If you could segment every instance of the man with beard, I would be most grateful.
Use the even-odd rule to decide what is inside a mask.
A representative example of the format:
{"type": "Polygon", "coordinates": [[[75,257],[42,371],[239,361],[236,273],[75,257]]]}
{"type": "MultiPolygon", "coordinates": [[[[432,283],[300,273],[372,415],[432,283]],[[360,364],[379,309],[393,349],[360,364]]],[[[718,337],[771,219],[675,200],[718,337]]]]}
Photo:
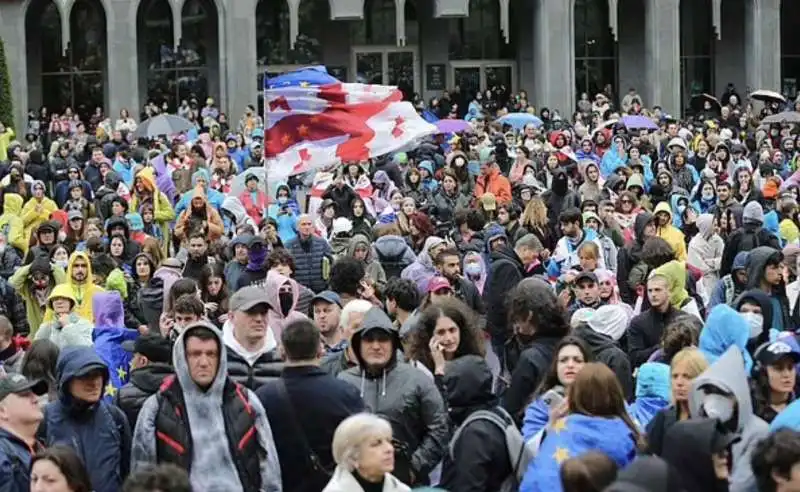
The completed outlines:
{"type": "Polygon", "coordinates": [[[224,226],[219,213],[213,207],[209,205],[204,192],[202,186],[197,186],[188,208],[182,212],[175,226],[175,236],[180,240],[187,240],[191,234],[196,231],[200,233],[210,241],[216,241],[221,237],[224,231],[224,226]]]}
{"type": "Polygon", "coordinates": [[[438,272],[448,280],[453,288],[454,295],[461,300],[474,311],[480,315],[485,314],[485,308],[479,292],[476,286],[471,282],[462,276],[460,270],[461,260],[458,250],[452,247],[449,247],[439,252],[434,261],[434,266],[438,272]]]}
{"type": "Polygon", "coordinates": [[[65,273],[61,267],[51,265],[47,256],[39,256],[30,264],[19,268],[9,280],[9,285],[14,288],[25,303],[26,315],[30,329],[30,336],[33,337],[42,323],[47,306],[49,296],[54,287],[66,281],[65,273]]]}
{"type": "Polygon", "coordinates": [[[92,304],[92,299],[95,294],[106,291],[101,287],[95,285],[93,281],[91,265],[90,259],[86,253],[76,251],[70,257],[67,270],[67,282],[70,286],[76,302],[74,308],[74,312],[84,319],[89,320],[94,320],[92,304]]]}
{"type": "Polygon", "coordinates": [[[183,277],[194,279],[199,283],[201,279],[203,267],[208,264],[213,262],[213,257],[208,256],[208,242],[204,234],[199,231],[195,231],[191,233],[188,242],[188,254],[183,271],[183,277]]]}

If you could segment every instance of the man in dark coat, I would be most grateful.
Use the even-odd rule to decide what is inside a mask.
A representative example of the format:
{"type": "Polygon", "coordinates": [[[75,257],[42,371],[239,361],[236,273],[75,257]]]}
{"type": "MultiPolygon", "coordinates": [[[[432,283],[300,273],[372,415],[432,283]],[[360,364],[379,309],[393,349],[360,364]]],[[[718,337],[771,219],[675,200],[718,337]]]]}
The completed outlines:
{"type": "Polygon", "coordinates": [[[441,275],[447,279],[453,288],[454,295],[461,300],[474,311],[481,316],[486,313],[480,293],[475,285],[461,275],[461,260],[460,255],[457,249],[450,247],[439,252],[434,260],[434,266],[441,275]]]}
{"type": "Polygon", "coordinates": [[[673,307],[670,302],[670,295],[668,287],[668,282],[664,277],[656,276],[647,281],[647,292],[650,308],[636,316],[632,319],[628,331],[628,352],[632,369],[636,368],[647,361],[650,356],[659,348],[662,334],[664,329],[680,312],[673,307]]]}
{"type": "Polygon", "coordinates": [[[285,327],[281,335],[281,341],[287,363],[279,380],[269,382],[258,389],[256,393],[262,403],[273,426],[273,436],[280,459],[283,487],[285,492],[318,492],[325,487],[335,466],[332,455],[331,444],[335,429],[343,420],[351,415],[364,411],[364,404],[356,387],[329,374],[319,368],[319,328],[309,320],[298,320],[285,327]],[[313,405],[305,404],[314,401],[313,405]]]}
{"type": "Polygon", "coordinates": [[[0,378],[0,490],[7,492],[21,492],[29,490],[31,481],[30,474],[31,460],[34,453],[40,451],[42,447],[36,438],[36,430],[43,417],[37,397],[47,392],[47,385],[42,381],[30,381],[20,374],[13,374],[0,378]]]}
{"type": "Polygon", "coordinates": [[[298,234],[297,238],[288,243],[287,247],[295,261],[296,270],[295,277],[298,282],[315,292],[321,292],[327,288],[327,275],[324,275],[325,269],[322,265],[326,262],[330,263],[332,252],[329,244],[325,239],[315,236],[313,221],[309,215],[305,214],[299,217],[297,222],[298,234]]]}
{"type": "Polygon", "coordinates": [[[634,225],[635,241],[631,244],[619,249],[617,259],[617,267],[616,276],[621,298],[625,303],[632,305],[636,299],[636,292],[633,287],[629,283],[629,275],[634,266],[641,261],[640,255],[646,239],[655,236],[656,231],[653,220],[653,215],[648,212],[642,212],[635,217],[634,225]]]}
{"type": "Polygon", "coordinates": [[[131,427],[135,426],[139,412],[146,399],[157,392],[163,382],[164,378],[174,373],[171,363],[172,344],[168,339],[158,334],[144,335],[135,340],[130,340],[123,343],[123,348],[133,354],[133,368],[130,373],[129,382],[122,387],[114,397],[114,403],[125,412],[131,427]]]}

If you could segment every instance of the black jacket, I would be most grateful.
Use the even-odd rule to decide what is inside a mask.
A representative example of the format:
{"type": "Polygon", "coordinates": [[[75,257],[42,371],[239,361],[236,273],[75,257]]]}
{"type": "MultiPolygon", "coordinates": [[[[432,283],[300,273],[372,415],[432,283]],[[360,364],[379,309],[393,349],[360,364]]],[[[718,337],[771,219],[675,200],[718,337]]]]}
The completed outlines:
{"type": "Polygon", "coordinates": [[[582,324],[574,330],[574,334],[586,341],[592,350],[595,361],[603,363],[613,371],[620,383],[627,401],[632,401],[634,393],[634,387],[630,362],[627,355],[612,338],[597,332],[585,324],[582,324]]]}
{"type": "Polygon", "coordinates": [[[781,249],[778,239],[775,235],[764,229],[759,225],[746,222],[743,226],[732,232],[726,240],[721,261],[720,271],[719,273],[720,277],[731,273],[734,258],[737,253],[745,251],[750,251],[761,246],[768,246],[777,250],[781,249]]]}
{"type": "Polygon", "coordinates": [[[557,337],[542,337],[534,337],[534,339],[521,354],[511,374],[511,383],[504,395],[504,408],[520,423],[525,409],[533,394],[549,370],[556,347],[561,338],[557,337]]]}
{"type": "Polygon", "coordinates": [[[663,451],[664,440],[667,432],[674,424],[678,422],[678,409],[673,405],[661,410],[657,413],[646,427],[648,453],[660,456],[663,451]]]}
{"type": "Polygon", "coordinates": [[[478,314],[481,315],[485,314],[485,309],[481,295],[476,286],[471,282],[463,278],[459,278],[455,284],[455,296],[461,300],[474,311],[478,314]]]}
{"type": "Polygon", "coordinates": [[[487,328],[493,337],[501,338],[509,336],[511,331],[508,326],[506,299],[513,288],[524,278],[525,272],[523,263],[511,247],[505,246],[500,249],[491,253],[488,277],[484,288],[483,297],[484,305],[489,308],[487,315],[487,328]]]}
{"type": "Polygon", "coordinates": [[[264,407],[271,425],[276,449],[280,457],[282,485],[285,492],[320,492],[331,478],[321,468],[331,472],[335,469],[331,448],[334,431],[344,419],[354,414],[364,411],[364,404],[356,387],[329,374],[316,367],[285,367],[280,378],[263,385],[256,392],[264,407]],[[313,466],[308,446],[320,462],[321,467],[313,466]],[[287,401],[287,397],[291,399],[291,404],[287,401]]]}
{"type": "Polygon", "coordinates": [[[717,419],[705,419],[692,419],[680,422],[672,426],[666,434],[662,458],[680,472],[680,478],[685,492],[725,492],[729,491],[727,479],[720,480],[716,476],[712,460],[713,447],[728,435],[721,427],[717,419]]]}
{"type": "Polygon", "coordinates": [[[126,415],[132,429],[135,428],[139,413],[143,405],[147,398],[156,393],[163,382],[164,378],[174,373],[173,368],[168,364],[152,362],[143,367],[135,369],[130,373],[130,380],[116,394],[114,398],[114,404],[122,410],[126,415]]]}
{"type": "Polygon", "coordinates": [[[632,368],[636,368],[646,362],[652,353],[659,347],[663,330],[680,312],[670,306],[666,313],[661,313],[651,309],[643,312],[633,318],[629,326],[628,333],[628,352],[632,368]]]}
{"type": "Polygon", "coordinates": [[[630,273],[633,268],[640,260],[640,256],[643,245],[645,241],[644,230],[653,217],[649,212],[643,212],[636,216],[634,223],[634,232],[636,237],[635,242],[618,250],[617,259],[617,266],[616,277],[621,299],[627,304],[634,305],[636,298],[636,292],[633,286],[629,285],[629,279],[630,273]]]}
{"type": "Polygon", "coordinates": [[[282,363],[275,350],[262,354],[255,362],[252,366],[245,360],[245,358],[229,346],[226,346],[228,375],[233,381],[243,385],[254,391],[265,383],[279,377],[281,373],[282,363]]]}

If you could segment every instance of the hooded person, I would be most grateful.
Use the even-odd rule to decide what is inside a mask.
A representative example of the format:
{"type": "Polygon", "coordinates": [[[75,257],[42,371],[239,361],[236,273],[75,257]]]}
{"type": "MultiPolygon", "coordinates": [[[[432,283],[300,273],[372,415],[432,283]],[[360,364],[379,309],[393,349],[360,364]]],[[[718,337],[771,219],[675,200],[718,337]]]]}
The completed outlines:
{"type": "Polygon", "coordinates": [[[679,310],[692,315],[702,320],[703,316],[698,305],[696,300],[690,295],[686,288],[687,278],[687,272],[685,263],[677,260],[672,260],[656,268],[650,275],[650,277],[657,275],[666,279],[668,284],[670,299],[670,303],[674,309],[679,310]]]}
{"type": "Polygon", "coordinates": [[[762,206],[756,201],[747,203],[744,207],[742,219],[743,225],[731,233],[726,240],[720,270],[720,276],[730,273],[735,255],[744,251],[748,252],[757,248],[768,246],[780,251],[779,238],[764,228],[764,214],[762,206]]]}
{"type": "Polygon", "coordinates": [[[700,334],[698,341],[698,347],[709,363],[713,363],[727,351],[730,347],[735,346],[742,352],[748,374],[753,364],[752,358],[747,351],[747,344],[750,337],[750,326],[743,316],[727,305],[717,305],[710,313],[700,334]]]}
{"type": "Polygon", "coordinates": [[[387,276],[380,262],[375,257],[371,241],[365,235],[355,234],[350,241],[347,252],[347,256],[360,258],[364,263],[365,267],[366,277],[372,280],[373,284],[381,292],[387,281],[387,276]]]}
{"type": "Polygon", "coordinates": [[[643,364],[637,369],[635,399],[629,408],[630,415],[642,429],[646,428],[656,415],[663,409],[669,407],[671,399],[671,382],[670,365],[658,362],[648,362],[643,364]]]}
{"type": "Polygon", "coordinates": [[[377,238],[373,244],[374,249],[376,256],[376,260],[380,262],[388,278],[401,276],[404,269],[415,263],[416,257],[412,249],[400,235],[388,234],[377,238]]]}
{"type": "Polygon", "coordinates": [[[680,479],[684,492],[727,492],[734,489],[727,483],[728,465],[727,454],[738,439],[735,433],[725,428],[714,418],[696,418],[675,423],[666,433],[664,447],[661,457],[675,469],[680,471],[680,479]]]}
{"type": "Polygon", "coordinates": [[[572,333],[584,340],[591,348],[595,361],[603,363],[613,371],[620,383],[625,397],[627,401],[633,400],[634,388],[631,365],[628,356],[619,346],[619,341],[625,333],[630,320],[627,312],[621,305],[607,305],[597,308],[586,323],[581,323],[572,333]]]}
{"type": "Polygon", "coordinates": [[[210,242],[216,241],[221,238],[224,232],[224,225],[220,215],[216,208],[212,206],[207,198],[203,186],[198,186],[186,193],[192,193],[192,197],[188,206],[182,210],[176,224],[174,232],[177,238],[183,241],[187,240],[193,231],[200,230],[206,234],[210,242]]]}
{"type": "Polygon", "coordinates": [[[745,319],[749,328],[748,340],[747,345],[748,353],[753,354],[757,348],[771,339],[773,333],[778,333],[772,331],[774,313],[775,313],[771,297],[762,291],[756,289],[752,289],[744,292],[735,299],[731,306],[745,319]]]}
{"type": "Polygon", "coordinates": [[[773,311],[771,328],[779,332],[795,328],[789,317],[789,303],[785,291],[785,285],[782,279],[783,255],[781,251],[768,246],[760,246],[750,251],[747,263],[747,289],[759,289],[764,292],[770,297],[773,311]]]}
{"type": "Polygon", "coordinates": [[[644,211],[637,215],[634,221],[634,242],[618,250],[616,277],[620,292],[620,296],[623,301],[628,304],[633,305],[636,299],[637,295],[635,287],[630,285],[629,280],[631,270],[641,261],[640,255],[646,239],[649,237],[647,231],[649,226],[651,235],[655,235],[654,222],[654,216],[648,212],[644,211]]]}
{"type": "Polygon", "coordinates": [[[352,384],[360,390],[360,394],[370,412],[381,415],[391,423],[395,445],[395,468],[393,474],[404,483],[414,485],[428,475],[444,456],[449,438],[448,418],[444,402],[433,380],[422,372],[408,364],[399,360],[397,355],[400,348],[400,339],[389,318],[381,309],[373,307],[366,313],[358,330],[352,335],[351,346],[359,365],[338,374],[339,378],[352,384]]]}
{"type": "Polygon", "coordinates": [[[31,233],[39,227],[39,225],[49,220],[51,213],[59,209],[56,204],[52,199],[45,196],[46,190],[46,185],[41,181],[36,180],[31,186],[32,196],[25,204],[20,212],[25,228],[24,233],[24,237],[31,237],[31,233]]]}
{"type": "Polygon", "coordinates": [[[331,229],[331,236],[329,242],[334,259],[338,258],[346,254],[349,248],[351,242],[352,222],[347,217],[338,217],[333,220],[333,223],[331,229]]]}
{"type": "Polygon", "coordinates": [[[173,344],[172,359],[175,375],[166,379],[157,393],[148,398],[140,411],[134,432],[131,461],[133,472],[158,464],[171,463],[185,470],[189,475],[192,489],[205,491],[220,490],[235,492],[253,491],[281,492],[280,467],[270,425],[263,406],[252,391],[231,380],[228,374],[226,357],[222,356],[225,346],[221,332],[205,320],[188,325],[173,344]],[[205,364],[197,363],[194,353],[198,351],[205,355],[205,364]]]}
{"type": "Polygon", "coordinates": [[[92,334],[94,325],[91,321],[80,317],[75,311],[76,301],[72,290],[68,284],[64,283],[56,286],[48,298],[48,308],[52,313],[53,320],[42,324],[33,339],[38,340],[48,339],[61,349],[72,346],[92,346],[93,338],[92,334]]]}
{"type": "Polygon", "coordinates": [[[39,256],[31,263],[19,268],[9,280],[9,285],[14,288],[25,303],[26,315],[30,328],[29,336],[33,338],[43,321],[47,312],[50,294],[56,286],[66,282],[66,274],[61,267],[50,264],[49,257],[45,256],[39,256]]]}
{"type": "Polygon", "coordinates": [[[182,194],[175,208],[175,215],[180,216],[186,209],[190,208],[191,202],[195,195],[198,185],[202,190],[203,194],[207,199],[207,203],[217,211],[220,210],[224,201],[225,195],[214,189],[209,186],[211,181],[210,174],[207,169],[201,168],[196,171],[192,176],[192,188],[182,194]]]}
{"type": "Polygon", "coordinates": [[[250,236],[247,245],[247,263],[243,270],[240,274],[235,284],[232,285],[234,292],[244,287],[254,285],[265,285],[268,268],[267,260],[268,250],[266,243],[260,236],[250,236]]]}
{"type": "Polygon", "coordinates": [[[28,250],[29,244],[28,238],[31,237],[25,235],[26,230],[24,222],[21,215],[23,204],[23,198],[19,195],[15,193],[5,193],[3,197],[3,212],[0,216],[0,231],[5,235],[6,243],[18,250],[20,257],[24,257],[28,250]]]}
{"type": "MultiPolygon", "coordinates": [[[[291,190],[288,185],[281,183],[277,185],[275,202],[269,205],[267,209],[267,216],[275,220],[277,225],[277,232],[283,244],[287,244],[297,237],[297,219],[300,214],[300,209],[296,199],[292,195],[291,190]]],[[[252,212],[248,208],[248,212],[252,218],[252,212]]],[[[252,178],[248,178],[248,183],[252,181],[252,178]]],[[[243,195],[249,192],[245,191],[243,195]]]]}
{"type": "Polygon", "coordinates": [[[744,251],[738,253],[734,259],[731,273],[725,275],[717,282],[712,291],[707,309],[709,311],[718,304],[724,304],[733,305],[734,300],[747,288],[747,266],[750,252],[744,251]]]}
{"type": "MultiPolygon", "coordinates": [[[[112,217],[107,220],[105,226],[106,235],[109,241],[114,236],[121,236],[124,241],[124,248],[122,258],[124,263],[130,264],[133,260],[141,251],[141,247],[140,243],[132,240],[132,227],[126,217],[133,214],[127,214],[122,217],[112,217]]],[[[141,222],[141,216],[139,218],[141,222]]]]}
{"type": "MultiPolygon", "coordinates": [[[[703,417],[718,419],[727,431],[739,434],[741,439],[733,445],[730,452],[732,466],[729,481],[730,492],[741,492],[755,490],[756,485],[751,466],[751,456],[755,447],[769,432],[769,425],[754,414],[748,382],[749,365],[745,366],[749,356],[738,347],[731,347],[699,376],[693,380],[689,398],[690,413],[694,418],[703,417]]],[[[723,309],[732,310],[726,307],[719,307],[714,310],[723,309]]]]}
{"type": "MultiPolygon", "coordinates": [[[[94,320],[92,301],[93,296],[97,293],[104,292],[103,288],[94,284],[92,270],[91,261],[87,253],[75,251],[70,257],[66,274],[66,280],[65,285],[68,285],[76,302],[75,313],[82,318],[88,320],[94,320]]],[[[51,310],[45,316],[46,321],[54,318],[51,310]]]]}
{"type": "Polygon", "coordinates": [[[604,490],[604,492],[684,492],[678,471],[664,460],[655,456],[640,456],[624,469],[620,470],[615,481],[604,490]]]}
{"type": "Polygon", "coordinates": [[[60,352],[56,366],[56,376],[58,383],[58,399],[49,403],[44,410],[44,419],[39,429],[39,434],[46,446],[63,445],[69,447],[81,458],[91,480],[92,490],[99,492],[118,492],[127,476],[130,462],[131,436],[129,423],[123,411],[104,400],[103,395],[109,384],[109,369],[92,347],[67,347],[60,352]]]}
{"type": "Polygon", "coordinates": [[[415,261],[402,270],[401,278],[410,280],[415,282],[419,291],[424,295],[427,291],[428,282],[436,275],[436,270],[433,264],[433,259],[438,251],[444,247],[445,241],[441,238],[434,236],[426,238],[422,251],[417,256],[415,261]]]}
{"type": "Polygon", "coordinates": [[[442,464],[442,476],[439,485],[445,490],[500,490],[505,479],[512,474],[512,461],[514,457],[510,459],[505,435],[500,426],[485,418],[469,418],[480,411],[491,412],[501,421],[505,421],[510,425],[514,424],[513,419],[499,407],[499,399],[492,391],[493,375],[484,358],[476,355],[466,355],[447,362],[445,374],[442,379],[451,421],[459,429],[451,442],[449,451],[442,464]]]}
{"type": "Polygon", "coordinates": [[[587,161],[579,161],[579,168],[584,180],[578,189],[578,192],[582,201],[588,200],[592,200],[596,201],[600,199],[602,189],[603,181],[601,177],[598,163],[592,160],[587,161]]]}
{"type": "Polygon", "coordinates": [[[284,276],[274,270],[270,270],[267,274],[266,279],[266,299],[273,308],[269,310],[268,317],[268,326],[272,331],[275,339],[280,341],[282,332],[285,326],[297,320],[307,320],[308,317],[296,310],[300,294],[299,284],[295,280],[284,276]]]}
{"type": "Polygon", "coordinates": [[[661,202],[656,207],[654,213],[656,220],[656,235],[666,240],[670,245],[675,253],[675,257],[679,261],[685,262],[687,258],[686,245],[683,233],[673,225],[673,211],[668,202],[661,202]]]}
{"type": "Polygon", "coordinates": [[[133,188],[130,203],[130,209],[134,212],[142,213],[142,206],[149,203],[153,208],[153,220],[159,228],[161,232],[161,236],[162,252],[167,256],[171,235],[170,223],[176,219],[176,212],[173,208],[171,202],[165,193],[159,190],[156,181],[155,173],[153,167],[144,167],[135,175],[133,188]]]}
{"type": "Polygon", "coordinates": [[[688,247],[688,265],[697,269],[703,274],[702,281],[706,293],[711,293],[719,280],[719,271],[725,244],[721,237],[715,233],[713,224],[714,220],[713,215],[704,213],[697,218],[696,223],[699,233],[690,240],[688,247]]]}
{"type": "Polygon", "coordinates": [[[559,216],[562,210],[580,207],[580,196],[575,192],[569,190],[569,179],[564,170],[557,168],[553,173],[552,186],[541,195],[546,205],[549,225],[555,231],[559,225],[559,216]]]}

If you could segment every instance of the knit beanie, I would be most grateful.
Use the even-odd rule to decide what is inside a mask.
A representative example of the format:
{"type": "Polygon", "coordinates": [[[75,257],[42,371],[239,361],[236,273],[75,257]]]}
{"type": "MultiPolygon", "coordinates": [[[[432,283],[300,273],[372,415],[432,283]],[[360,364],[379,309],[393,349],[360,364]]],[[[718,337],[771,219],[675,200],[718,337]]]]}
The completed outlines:
{"type": "Polygon", "coordinates": [[[743,216],[743,224],[752,223],[762,225],[764,220],[764,214],[762,206],[756,201],[751,201],[744,207],[743,216]]]}

